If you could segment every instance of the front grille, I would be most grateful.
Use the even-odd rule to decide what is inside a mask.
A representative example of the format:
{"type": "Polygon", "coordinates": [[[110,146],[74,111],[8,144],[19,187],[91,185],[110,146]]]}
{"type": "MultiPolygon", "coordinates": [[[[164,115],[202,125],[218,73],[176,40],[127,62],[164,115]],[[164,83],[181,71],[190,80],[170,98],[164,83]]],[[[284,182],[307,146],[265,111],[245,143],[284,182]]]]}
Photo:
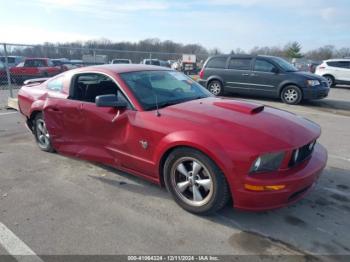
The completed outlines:
{"type": "Polygon", "coordinates": [[[297,149],[293,150],[292,156],[289,162],[289,167],[292,167],[298,164],[303,162],[305,160],[310,157],[313,151],[316,141],[313,141],[297,149]]]}

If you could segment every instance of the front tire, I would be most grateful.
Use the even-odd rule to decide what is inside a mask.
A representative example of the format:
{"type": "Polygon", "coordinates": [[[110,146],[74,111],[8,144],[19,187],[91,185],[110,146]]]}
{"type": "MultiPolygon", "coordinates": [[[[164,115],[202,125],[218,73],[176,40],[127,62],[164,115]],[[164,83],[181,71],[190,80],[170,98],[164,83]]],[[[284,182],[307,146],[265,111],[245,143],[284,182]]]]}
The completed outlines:
{"type": "Polygon", "coordinates": [[[184,209],[192,213],[205,215],[215,212],[223,208],[226,204],[230,197],[229,189],[224,175],[214,162],[204,154],[196,150],[189,148],[178,148],[171,152],[166,161],[164,167],[164,178],[166,186],[172,195],[175,201],[184,209]]]}
{"type": "Polygon", "coordinates": [[[288,104],[295,105],[300,103],[302,99],[302,92],[299,87],[292,85],[291,85],[284,87],[281,93],[281,98],[284,103],[288,104]]]}
{"type": "Polygon", "coordinates": [[[33,122],[34,130],[34,134],[37,144],[42,151],[49,152],[54,152],[54,149],[51,143],[50,135],[49,135],[42,113],[38,113],[35,117],[33,122]]]}
{"type": "Polygon", "coordinates": [[[224,91],[223,86],[221,82],[217,80],[213,80],[208,83],[208,90],[213,94],[216,96],[220,96],[224,95],[224,91]]]}
{"type": "Polygon", "coordinates": [[[324,78],[326,79],[329,86],[330,87],[335,87],[335,80],[333,76],[329,75],[325,75],[324,78]]]}

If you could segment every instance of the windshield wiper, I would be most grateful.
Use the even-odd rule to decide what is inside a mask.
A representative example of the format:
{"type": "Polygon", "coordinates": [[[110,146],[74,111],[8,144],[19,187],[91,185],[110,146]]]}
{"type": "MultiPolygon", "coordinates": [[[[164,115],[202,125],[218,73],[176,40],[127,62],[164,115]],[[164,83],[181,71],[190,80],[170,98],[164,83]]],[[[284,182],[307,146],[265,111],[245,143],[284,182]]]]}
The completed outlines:
{"type": "Polygon", "coordinates": [[[162,108],[177,104],[183,102],[181,101],[170,101],[166,102],[158,104],[158,108],[162,108]]]}
{"type": "Polygon", "coordinates": [[[169,101],[170,102],[166,102],[158,104],[159,105],[155,104],[154,105],[147,107],[146,111],[147,110],[154,110],[158,108],[158,109],[161,108],[162,108],[176,104],[180,103],[179,102],[169,101]]]}

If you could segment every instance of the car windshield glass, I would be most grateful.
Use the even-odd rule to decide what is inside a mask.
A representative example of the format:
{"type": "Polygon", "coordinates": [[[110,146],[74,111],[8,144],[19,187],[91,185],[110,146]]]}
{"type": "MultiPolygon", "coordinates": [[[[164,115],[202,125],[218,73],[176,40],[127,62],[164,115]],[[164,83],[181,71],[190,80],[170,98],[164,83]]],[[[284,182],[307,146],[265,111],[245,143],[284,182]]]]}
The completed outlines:
{"type": "Polygon", "coordinates": [[[289,72],[294,72],[298,71],[298,69],[292,65],[292,64],[281,58],[275,57],[271,59],[280,66],[284,71],[289,72]]]}
{"type": "Polygon", "coordinates": [[[121,73],[121,77],[131,90],[145,110],[153,110],[157,108],[157,105],[160,108],[184,102],[207,97],[212,96],[210,92],[188,77],[180,72],[168,71],[142,71],[140,72],[135,72],[121,73]]]}

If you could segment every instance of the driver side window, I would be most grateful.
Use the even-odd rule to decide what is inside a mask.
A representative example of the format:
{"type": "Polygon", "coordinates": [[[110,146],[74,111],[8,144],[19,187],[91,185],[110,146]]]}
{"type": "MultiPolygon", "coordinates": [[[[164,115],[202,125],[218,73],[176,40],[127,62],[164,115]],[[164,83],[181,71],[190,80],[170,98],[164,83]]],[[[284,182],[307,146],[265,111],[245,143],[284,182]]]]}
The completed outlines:
{"type": "Polygon", "coordinates": [[[275,66],[269,62],[265,60],[257,59],[255,62],[254,71],[261,72],[267,72],[271,73],[275,70],[275,66]]]}
{"type": "Polygon", "coordinates": [[[125,101],[130,108],[130,104],[113,80],[107,76],[101,74],[93,73],[85,73],[83,74],[79,74],[73,77],[72,79],[70,95],[70,99],[82,101],[91,103],[95,103],[96,97],[102,95],[109,95],[113,94],[117,96],[118,100],[125,101]]]}

